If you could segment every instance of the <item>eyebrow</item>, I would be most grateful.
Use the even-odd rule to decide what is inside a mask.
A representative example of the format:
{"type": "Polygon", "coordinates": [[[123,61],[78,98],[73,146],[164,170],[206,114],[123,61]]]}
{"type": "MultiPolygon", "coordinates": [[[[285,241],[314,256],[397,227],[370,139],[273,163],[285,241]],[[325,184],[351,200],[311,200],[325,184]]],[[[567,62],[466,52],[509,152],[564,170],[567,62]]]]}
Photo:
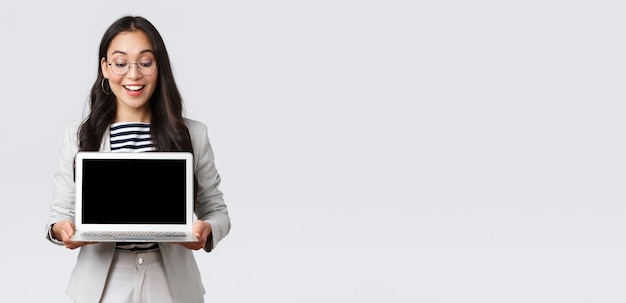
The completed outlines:
{"type": "MultiPolygon", "coordinates": [[[[128,55],[126,52],[119,50],[115,50],[111,55],[119,54],[128,55]]],[[[142,51],[139,54],[149,53],[154,54],[154,51],[153,51],[149,49],[146,49],[142,51]]]]}

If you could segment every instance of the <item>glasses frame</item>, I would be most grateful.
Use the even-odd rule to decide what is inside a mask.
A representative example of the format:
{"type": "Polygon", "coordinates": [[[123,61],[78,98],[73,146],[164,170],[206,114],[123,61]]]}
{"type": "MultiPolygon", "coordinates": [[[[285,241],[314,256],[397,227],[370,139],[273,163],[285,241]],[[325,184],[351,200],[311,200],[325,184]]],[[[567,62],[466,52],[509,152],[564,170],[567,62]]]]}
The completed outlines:
{"type": "Polygon", "coordinates": [[[151,60],[155,67],[155,71],[151,72],[153,73],[146,74],[142,72],[142,66],[139,64],[142,62],[130,62],[126,61],[127,64],[128,62],[128,66],[127,71],[121,74],[116,72],[112,66],[113,63],[115,63],[115,60],[111,62],[107,62],[107,64],[112,72],[115,74],[119,76],[123,76],[127,74],[129,72],[131,68],[131,64],[135,64],[138,72],[142,74],[144,76],[149,76],[153,74],[154,74],[154,72],[158,70],[158,65],[155,60],[151,60]]]}

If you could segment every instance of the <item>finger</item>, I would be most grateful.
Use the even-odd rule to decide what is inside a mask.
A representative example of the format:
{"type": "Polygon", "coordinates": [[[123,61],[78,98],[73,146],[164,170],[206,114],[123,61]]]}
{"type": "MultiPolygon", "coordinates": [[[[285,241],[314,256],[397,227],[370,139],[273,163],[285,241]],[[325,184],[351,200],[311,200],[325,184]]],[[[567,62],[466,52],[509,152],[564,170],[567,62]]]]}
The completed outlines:
{"type": "Polygon", "coordinates": [[[73,249],[72,250],[86,245],[98,243],[99,242],[82,242],[68,241],[68,245],[66,245],[69,249],[73,249]]]}
{"type": "Polygon", "coordinates": [[[198,242],[184,242],[180,243],[177,243],[184,247],[191,250],[197,250],[201,248],[202,248],[201,245],[198,244],[198,242]]]}
{"type": "Polygon", "coordinates": [[[64,242],[69,241],[71,239],[71,235],[64,229],[61,229],[60,234],[61,232],[61,240],[64,242]]]}
{"type": "Polygon", "coordinates": [[[205,241],[206,243],[205,237],[202,237],[202,234],[196,233],[194,234],[199,241],[195,242],[189,242],[189,246],[194,248],[191,248],[195,250],[204,247],[205,241]]]}

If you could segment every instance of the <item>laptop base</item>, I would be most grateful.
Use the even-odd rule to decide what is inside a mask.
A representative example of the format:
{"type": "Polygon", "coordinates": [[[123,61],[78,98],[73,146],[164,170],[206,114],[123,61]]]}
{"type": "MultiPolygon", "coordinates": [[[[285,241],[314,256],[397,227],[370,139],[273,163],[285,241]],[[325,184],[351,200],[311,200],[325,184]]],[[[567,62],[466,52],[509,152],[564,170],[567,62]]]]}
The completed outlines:
{"type": "Polygon", "coordinates": [[[182,233],[181,235],[171,236],[148,236],[118,235],[97,235],[92,232],[76,232],[74,236],[72,237],[72,241],[81,242],[197,242],[199,241],[197,237],[191,233],[182,233]]]}

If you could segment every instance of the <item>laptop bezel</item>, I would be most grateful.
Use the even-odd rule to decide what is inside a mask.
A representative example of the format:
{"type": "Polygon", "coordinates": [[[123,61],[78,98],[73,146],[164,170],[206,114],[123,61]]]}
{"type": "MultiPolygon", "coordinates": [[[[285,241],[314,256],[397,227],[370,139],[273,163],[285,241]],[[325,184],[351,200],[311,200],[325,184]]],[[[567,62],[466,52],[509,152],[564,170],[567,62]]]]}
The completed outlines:
{"type": "Polygon", "coordinates": [[[81,151],[76,154],[75,161],[75,182],[76,186],[75,197],[75,230],[81,232],[88,231],[110,231],[114,232],[121,231],[171,232],[190,232],[192,227],[193,217],[193,202],[194,198],[193,179],[193,157],[191,153],[187,152],[99,152],[81,151]],[[83,179],[83,161],[89,159],[162,159],[184,160],[185,164],[186,184],[185,183],[186,199],[186,207],[185,224],[86,224],[82,222],[82,217],[83,197],[82,193],[83,179]]]}

